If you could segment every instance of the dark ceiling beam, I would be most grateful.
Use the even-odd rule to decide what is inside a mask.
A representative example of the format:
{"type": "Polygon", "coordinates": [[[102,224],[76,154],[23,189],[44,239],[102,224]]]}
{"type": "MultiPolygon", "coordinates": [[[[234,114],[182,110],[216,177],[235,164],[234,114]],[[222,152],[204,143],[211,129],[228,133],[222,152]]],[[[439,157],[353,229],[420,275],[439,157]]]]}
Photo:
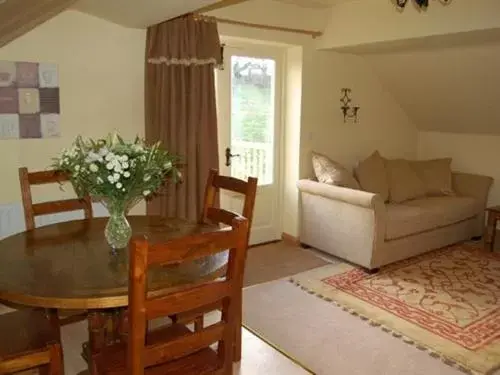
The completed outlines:
{"type": "Polygon", "coordinates": [[[0,3],[0,48],[45,22],[70,7],[77,0],[7,0],[0,3]]]}

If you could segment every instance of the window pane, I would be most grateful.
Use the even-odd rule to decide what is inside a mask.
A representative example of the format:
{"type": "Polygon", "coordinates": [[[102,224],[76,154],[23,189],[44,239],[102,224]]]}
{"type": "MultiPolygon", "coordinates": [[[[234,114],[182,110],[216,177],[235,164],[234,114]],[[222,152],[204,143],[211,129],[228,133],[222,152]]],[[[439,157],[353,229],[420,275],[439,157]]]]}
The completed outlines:
{"type": "Polygon", "coordinates": [[[273,184],[274,159],[275,79],[276,64],[274,60],[254,58],[242,56],[232,56],[231,64],[231,149],[233,154],[241,155],[232,159],[231,166],[231,175],[238,178],[245,179],[250,176],[257,177],[260,185],[273,184]]]}

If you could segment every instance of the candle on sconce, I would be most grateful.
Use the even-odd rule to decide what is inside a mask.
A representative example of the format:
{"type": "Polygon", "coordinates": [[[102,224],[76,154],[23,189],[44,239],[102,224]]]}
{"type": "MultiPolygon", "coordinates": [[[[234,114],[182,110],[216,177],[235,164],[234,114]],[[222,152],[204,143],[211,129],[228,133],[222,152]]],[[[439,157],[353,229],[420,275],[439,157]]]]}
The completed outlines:
{"type": "Polygon", "coordinates": [[[356,124],[357,120],[357,115],[360,108],[358,105],[354,105],[350,96],[352,91],[350,88],[342,88],[341,91],[341,97],[340,102],[342,103],[341,108],[344,118],[344,123],[346,123],[348,118],[352,118],[356,124]]]}

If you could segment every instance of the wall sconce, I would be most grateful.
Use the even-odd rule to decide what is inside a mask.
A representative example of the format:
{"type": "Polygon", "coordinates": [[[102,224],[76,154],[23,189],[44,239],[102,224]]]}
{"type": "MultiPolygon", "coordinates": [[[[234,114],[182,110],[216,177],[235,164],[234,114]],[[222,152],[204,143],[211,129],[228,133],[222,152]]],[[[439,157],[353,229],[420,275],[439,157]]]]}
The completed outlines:
{"type": "Polygon", "coordinates": [[[351,89],[349,88],[342,88],[341,91],[341,97],[340,101],[342,104],[341,109],[343,113],[344,119],[344,124],[348,118],[353,118],[355,123],[357,123],[357,114],[360,108],[359,106],[352,106],[350,105],[352,100],[350,99],[351,89]]]}
{"type": "MultiPolygon", "coordinates": [[[[414,0],[414,1],[417,5],[419,7],[422,9],[423,9],[427,8],[429,4],[429,0],[414,0]]],[[[399,9],[404,9],[406,5],[409,0],[396,0],[396,5],[397,5],[399,9]]],[[[449,4],[452,1],[450,0],[440,0],[441,3],[445,5],[449,4]]]]}

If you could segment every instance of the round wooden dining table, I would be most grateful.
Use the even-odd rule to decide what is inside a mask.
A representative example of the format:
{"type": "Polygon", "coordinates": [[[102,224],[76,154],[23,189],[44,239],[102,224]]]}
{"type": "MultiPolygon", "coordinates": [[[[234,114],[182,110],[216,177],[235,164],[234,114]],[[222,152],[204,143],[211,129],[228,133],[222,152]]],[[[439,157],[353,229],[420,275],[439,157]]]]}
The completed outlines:
{"type": "MultiPolygon", "coordinates": [[[[105,345],[113,343],[123,334],[124,309],[128,304],[128,249],[112,250],[106,241],[104,234],[107,218],[93,218],[95,219],[65,222],[41,227],[14,235],[0,241],[0,300],[27,306],[63,310],[88,310],[89,336],[88,354],[97,352],[105,345]]],[[[172,266],[160,266],[150,269],[148,276],[149,294],[167,293],[220,277],[224,274],[228,259],[228,251],[219,254],[172,266]]],[[[128,216],[133,232],[133,236],[145,236],[150,242],[160,243],[178,237],[218,230],[218,226],[206,224],[193,223],[178,219],[169,219],[152,216],[128,216]]]]}

